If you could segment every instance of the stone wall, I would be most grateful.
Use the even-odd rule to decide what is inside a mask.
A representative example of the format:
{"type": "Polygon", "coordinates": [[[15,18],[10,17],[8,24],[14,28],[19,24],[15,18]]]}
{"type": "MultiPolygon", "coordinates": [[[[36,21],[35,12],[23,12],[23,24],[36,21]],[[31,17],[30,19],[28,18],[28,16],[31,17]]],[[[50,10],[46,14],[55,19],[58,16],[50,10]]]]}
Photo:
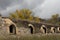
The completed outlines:
{"type": "Polygon", "coordinates": [[[30,34],[30,29],[28,28],[27,28],[22,27],[18,28],[18,34],[21,35],[25,35],[30,34]]]}
{"type": "MultiPolygon", "coordinates": [[[[15,22],[18,23],[19,25],[22,24],[22,25],[24,28],[29,28],[28,24],[30,24],[33,25],[34,28],[33,29],[34,29],[34,33],[44,33],[43,31],[45,31],[45,29],[44,28],[46,28],[46,33],[60,33],[60,29],[59,28],[60,28],[59,25],[53,25],[53,24],[49,24],[47,23],[45,24],[45,23],[36,23],[36,22],[31,22],[26,20],[19,20],[15,22]],[[41,29],[42,25],[44,25],[45,27],[44,27],[41,29]],[[59,28],[58,28],[59,27],[59,28]]],[[[21,26],[19,26],[20,28],[21,26]]]]}
{"type": "Polygon", "coordinates": [[[5,18],[5,19],[0,17],[0,25],[1,23],[0,28],[0,34],[5,34],[3,33],[8,34],[10,34],[10,29],[8,28],[12,25],[14,25],[15,29],[16,28],[16,32],[17,32],[17,28],[16,27],[17,27],[15,23],[10,20],[11,19],[5,18]]]}
{"type": "MultiPolygon", "coordinates": [[[[60,33],[60,27],[58,26],[48,24],[42,23],[40,23],[32,22],[24,20],[20,20],[16,21],[16,22],[15,24],[13,20],[12,22],[10,19],[6,18],[7,19],[3,19],[2,22],[1,20],[2,24],[0,27],[0,34],[5,34],[3,33],[8,34],[10,34],[10,30],[9,32],[10,28],[8,28],[12,25],[14,25],[14,28],[17,28],[13,30],[15,31],[16,29],[16,34],[21,35],[33,34],[40,33],[60,33]],[[18,22],[19,26],[17,24],[18,22]]],[[[13,29],[13,28],[12,27],[12,29],[13,29]]]]}

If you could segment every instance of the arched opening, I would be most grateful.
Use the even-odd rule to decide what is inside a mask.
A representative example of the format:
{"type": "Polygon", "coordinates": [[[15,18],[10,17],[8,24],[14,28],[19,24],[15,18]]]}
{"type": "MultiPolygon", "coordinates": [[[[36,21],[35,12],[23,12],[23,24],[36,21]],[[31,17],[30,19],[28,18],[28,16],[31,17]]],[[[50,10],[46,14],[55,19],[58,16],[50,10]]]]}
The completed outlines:
{"type": "Polygon", "coordinates": [[[55,28],[53,29],[54,31],[55,34],[55,28]]]}
{"type": "Polygon", "coordinates": [[[59,29],[60,31],[60,28],[59,29]]]}
{"type": "Polygon", "coordinates": [[[53,27],[51,27],[51,32],[54,33],[55,33],[55,28],[53,27]]]}
{"type": "Polygon", "coordinates": [[[12,34],[16,34],[16,29],[15,25],[10,25],[9,28],[9,32],[12,34]]]}
{"type": "Polygon", "coordinates": [[[30,25],[29,27],[30,29],[30,33],[33,34],[33,29],[30,25]]]}
{"type": "Polygon", "coordinates": [[[45,25],[42,25],[40,29],[41,32],[43,33],[47,33],[47,27],[46,29],[45,25]]]}
{"type": "Polygon", "coordinates": [[[60,31],[60,27],[58,27],[57,30],[60,31]]]}
{"type": "Polygon", "coordinates": [[[60,27],[57,27],[57,32],[60,32],[60,27]]]}
{"type": "Polygon", "coordinates": [[[47,28],[43,27],[44,31],[44,33],[46,33],[46,29],[47,28]]]}
{"type": "Polygon", "coordinates": [[[35,33],[34,32],[34,26],[32,24],[28,24],[30,31],[31,34],[35,33]]]}

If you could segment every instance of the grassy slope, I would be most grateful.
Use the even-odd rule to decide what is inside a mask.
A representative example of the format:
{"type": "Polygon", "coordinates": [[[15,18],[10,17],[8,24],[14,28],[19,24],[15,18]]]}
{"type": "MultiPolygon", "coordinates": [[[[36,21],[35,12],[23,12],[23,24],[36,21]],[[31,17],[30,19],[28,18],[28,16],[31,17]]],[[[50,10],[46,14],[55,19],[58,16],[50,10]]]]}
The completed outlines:
{"type": "Polygon", "coordinates": [[[32,35],[34,36],[18,36],[20,37],[16,36],[7,36],[4,38],[5,37],[0,37],[0,40],[60,40],[60,35],[48,35],[42,36],[38,36],[32,35]]]}

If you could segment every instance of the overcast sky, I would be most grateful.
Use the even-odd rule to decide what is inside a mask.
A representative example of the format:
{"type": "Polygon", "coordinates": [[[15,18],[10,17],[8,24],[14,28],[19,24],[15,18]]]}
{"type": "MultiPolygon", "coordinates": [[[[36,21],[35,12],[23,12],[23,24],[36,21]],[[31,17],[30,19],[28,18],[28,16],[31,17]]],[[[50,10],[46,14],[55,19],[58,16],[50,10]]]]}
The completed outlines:
{"type": "Polygon", "coordinates": [[[46,19],[44,18],[50,18],[51,16],[52,15],[57,13],[60,14],[60,0],[0,0],[0,11],[3,16],[9,15],[9,13],[13,12],[17,9],[27,8],[32,10],[35,14],[35,16],[42,18],[46,19]]]}

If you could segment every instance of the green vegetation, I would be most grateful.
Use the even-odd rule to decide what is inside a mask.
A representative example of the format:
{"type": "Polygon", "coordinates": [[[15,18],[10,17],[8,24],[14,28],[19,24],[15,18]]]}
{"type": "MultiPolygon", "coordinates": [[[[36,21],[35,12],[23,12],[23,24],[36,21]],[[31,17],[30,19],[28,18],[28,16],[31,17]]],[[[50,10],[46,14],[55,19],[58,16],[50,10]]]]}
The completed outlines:
{"type": "Polygon", "coordinates": [[[60,25],[60,20],[59,22],[60,18],[59,20],[60,17],[59,14],[55,14],[51,16],[52,17],[47,20],[41,18],[35,17],[33,12],[29,9],[20,9],[22,10],[17,10],[14,12],[10,14],[9,18],[14,19],[20,19],[24,20],[25,19],[30,21],[41,22],[46,22],[54,24],[56,24],[60,25]]]}
{"type": "Polygon", "coordinates": [[[53,14],[49,20],[47,20],[47,22],[60,25],[60,20],[59,22],[60,19],[59,14],[54,14],[54,16],[53,14]]]}
{"type": "Polygon", "coordinates": [[[31,10],[27,9],[20,9],[22,10],[17,10],[14,12],[10,14],[9,18],[14,19],[22,19],[23,20],[24,19],[37,22],[40,22],[40,18],[36,17],[35,18],[31,10]]]}

